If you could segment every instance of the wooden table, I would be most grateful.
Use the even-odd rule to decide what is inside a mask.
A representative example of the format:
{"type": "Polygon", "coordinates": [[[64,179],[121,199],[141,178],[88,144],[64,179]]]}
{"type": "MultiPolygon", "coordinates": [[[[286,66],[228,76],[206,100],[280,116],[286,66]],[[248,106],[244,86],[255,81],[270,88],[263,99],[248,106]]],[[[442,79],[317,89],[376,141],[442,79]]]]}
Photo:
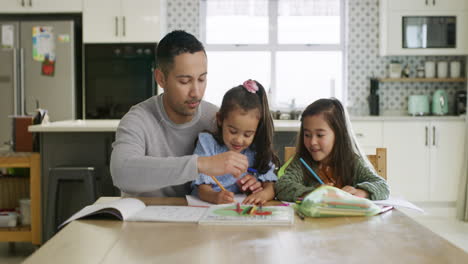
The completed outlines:
{"type": "Polygon", "coordinates": [[[40,157],[39,153],[6,152],[0,152],[0,168],[30,168],[30,191],[29,193],[31,201],[30,205],[31,217],[31,224],[27,226],[21,226],[10,228],[0,228],[0,242],[31,242],[37,245],[41,244],[41,234],[42,230],[41,223],[41,196],[40,157]]]}
{"type": "MultiPolygon", "coordinates": [[[[72,222],[31,256],[23,263],[204,263],[282,263],[383,263],[468,263],[468,254],[416,222],[397,210],[393,210],[384,214],[372,217],[348,217],[321,219],[307,219],[303,221],[296,217],[296,224],[287,227],[221,226],[205,226],[190,223],[123,222],[111,220],[81,220],[72,222]]],[[[143,200],[148,204],[164,204],[185,205],[185,198],[151,198],[143,200]]],[[[101,202],[109,199],[100,198],[101,202]]]]}

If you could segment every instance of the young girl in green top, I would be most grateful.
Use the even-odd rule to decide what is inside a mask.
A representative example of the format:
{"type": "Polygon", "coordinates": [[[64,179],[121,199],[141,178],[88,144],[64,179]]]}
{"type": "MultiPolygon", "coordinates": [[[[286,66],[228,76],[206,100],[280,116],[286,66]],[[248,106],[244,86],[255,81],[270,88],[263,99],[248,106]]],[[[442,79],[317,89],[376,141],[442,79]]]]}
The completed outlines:
{"type": "Polygon", "coordinates": [[[339,100],[333,98],[329,99],[319,99],[307,107],[301,115],[301,126],[295,155],[285,169],[284,173],[275,184],[276,195],[279,200],[294,201],[308,194],[320,185],[319,181],[313,176],[301,162],[300,157],[317,173],[323,183],[339,188],[356,196],[377,200],[387,199],[389,195],[389,188],[385,180],[378,175],[366,157],[360,149],[353,134],[348,116],[339,100]]]}

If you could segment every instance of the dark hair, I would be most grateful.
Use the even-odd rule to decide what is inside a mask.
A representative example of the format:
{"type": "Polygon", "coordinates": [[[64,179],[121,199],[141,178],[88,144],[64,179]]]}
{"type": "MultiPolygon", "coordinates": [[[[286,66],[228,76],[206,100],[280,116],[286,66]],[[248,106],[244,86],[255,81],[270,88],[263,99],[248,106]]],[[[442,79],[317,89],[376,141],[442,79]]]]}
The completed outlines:
{"type": "Polygon", "coordinates": [[[173,65],[175,56],[185,53],[190,53],[192,54],[196,52],[202,51],[206,54],[203,44],[191,34],[186,32],[182,30],[176,30],[169,33],[163,37],[156,47],[155,57],[157,66],[166,76],[173,65]]]}
{"type": "MultiPolygon", "coordinates": [[[[339,100],[335,98],[328,99],[320,99],[314,102],[307,107],[302,114],[301,119],[301,124],[299,136],[297,143],[297,149],[296,158],[301,157],[305,159],[309,164],[315,162],[306,148],[304,144],[304,129],[303,125],[304,119],[309,116],[322,115],[324,119],[335,134],[335,138],[333,147],[328,159],[329,165],[333,170],[333,177],[336,181],[338,185],[344,186],[353,184],[353,173],[355,168],[356,154],[353,150],[353,144],[351,139],[350,130],[347,126],[346,115],[343,107],[339,100]]],[[[310,172],[303,168],[303,174],[315,179],[310,173],[310,172]]]]}
{"type": "MultiPolygon", "coordinates": [[[[273,149],[273,144],[272,144],[274,132],[273,120],[270,112],[267,97],[265,90],[261,84],[255,81],[259,89],[256,93],[251,93],[242,85],[240,85],[231,89],[224,95],[218,116],[221,122],[225,119],[230,112],[238,108],[247,111],[255,109],[258,109],[260,113],[260,118],[256,132],[251,147],[256,153],[254,167],[260,174],[266,173],[270,168],[270,162],[274,163],[277,169],[279,165],[279,160],[273,149]]],[[[217,122],[217,131],[213,134],[215,138],[219,143],[224,145],[222,126],[217,122]]]]}

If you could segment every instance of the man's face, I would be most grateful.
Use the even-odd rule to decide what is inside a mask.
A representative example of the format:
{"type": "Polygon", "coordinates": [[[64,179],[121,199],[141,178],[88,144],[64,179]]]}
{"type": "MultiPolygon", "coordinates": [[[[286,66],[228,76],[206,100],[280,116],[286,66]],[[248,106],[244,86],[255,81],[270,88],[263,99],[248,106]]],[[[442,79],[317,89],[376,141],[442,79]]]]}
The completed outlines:
{"type": "Polygon", "coordinates": [[[164,101],[164,107],[170,119],[175,123],[180,124],[188,122],[191,120],[197,109],[204,94],[206,88],[207,66],[207,59],[204,51],[192,53],[184,53],[176,56],[172,67],[165,76],[160,70],[156,70],[156,79],[158,83],[164,90],[163,103],[164,101]]]}

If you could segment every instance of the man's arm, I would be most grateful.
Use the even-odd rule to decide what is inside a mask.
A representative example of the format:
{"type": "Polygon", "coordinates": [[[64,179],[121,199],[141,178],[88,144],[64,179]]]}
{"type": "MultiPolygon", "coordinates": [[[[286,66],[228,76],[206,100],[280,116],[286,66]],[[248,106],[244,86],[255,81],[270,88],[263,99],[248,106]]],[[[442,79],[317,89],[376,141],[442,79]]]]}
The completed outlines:
{"type": "MultiPolygon", "coordinates": [[[[149,140],[145,134],[145,125],[144,118],[135,113],[131,113],[130,115],[123,118],[117,130],[116,136],[116,140],[113,145],[113,149],[111,159],[111,173],[114,184],[122,191],[128,193],[142,193],[155,191],[168,186],[183,184],[189,181],[194,180],[197,176],[197,155],[190,155],[178,157],[168,157],[164,156],[160,157],[148,156],[146,146],[149,140]]],[[[153,134],[152,137],[158,138],[161,143],[161,148],[166,148],[164,139],[164,135],[153,134]]]]}

